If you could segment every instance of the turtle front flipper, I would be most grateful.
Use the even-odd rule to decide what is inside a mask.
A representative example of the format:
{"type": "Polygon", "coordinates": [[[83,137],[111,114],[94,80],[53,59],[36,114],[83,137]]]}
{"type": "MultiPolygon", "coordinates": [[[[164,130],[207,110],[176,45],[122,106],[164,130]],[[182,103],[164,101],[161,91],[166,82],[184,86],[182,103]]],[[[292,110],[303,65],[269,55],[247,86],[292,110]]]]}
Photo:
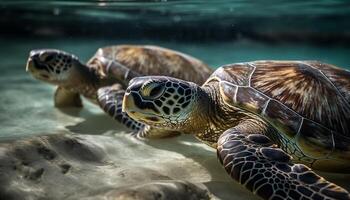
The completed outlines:
{"type": "Polygon", "coordinates": [[[127,127],[131,129],[136,133],[137,133],[145,127],[145,125],[134,120],[127,115],[127,113],[122,112],[122,103],[124,94],[124,90],[123,90],[121,85],[119,84],[113,84],[115,85],[104,87],[98,89],[98,99],[97,99],[100,106],[107,114],[117,121],[123,124],[127,127]]]}
{"type": "Polygon", "coordinates": [[[68,90],[64,88],[59,86],[56,90],[54,96],[54,101],[55,107],[61,108],[70,107],[82,107],[82,101],[79,94],[68,90]]]}
{"type": "Polygon", "coordinates": [[[217,152],[220,161],[230,176],[255,194],[265,199],[350,199],[349,193],[344,189],[334,184],[327,181],[318,175],[309,168],[304,165],[291,163],[291,157],[282,150],[272,143],[270,139],[264,135],[260,134],[248,134],[248,129],[252,128],[248,126],[241,126],[232,128],[224,132],[220,137],[218,141],[217,152]]]}

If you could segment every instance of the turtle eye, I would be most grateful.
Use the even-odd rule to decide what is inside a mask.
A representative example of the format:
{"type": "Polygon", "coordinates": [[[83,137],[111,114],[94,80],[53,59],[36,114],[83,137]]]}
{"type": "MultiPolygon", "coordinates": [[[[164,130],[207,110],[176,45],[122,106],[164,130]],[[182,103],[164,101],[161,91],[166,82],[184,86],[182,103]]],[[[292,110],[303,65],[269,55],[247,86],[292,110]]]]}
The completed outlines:
{"type": "Polygon", "coordinates": [[[48,62],[52,60],[53,58],[54,60],[54,55],[51,54],[46,57],[45,58],[45,62],[48,62]]]}
{"type": "Polygon", "coordinates": [[[155,82],[148,82],[143,85],[141,89],[141,94],[144,98],[149,99],[155,99],[161,96],[163,93],[165,89],[164,84],[162,84],[155,82]]]}
{"type": "Polygon", "coordinates": [[[52,52],[46,51],[42,51],[41,53],[40,51],[39,57],[41,62],[47,62],[51,61],[54,57],[54,54],[52,52]]]}

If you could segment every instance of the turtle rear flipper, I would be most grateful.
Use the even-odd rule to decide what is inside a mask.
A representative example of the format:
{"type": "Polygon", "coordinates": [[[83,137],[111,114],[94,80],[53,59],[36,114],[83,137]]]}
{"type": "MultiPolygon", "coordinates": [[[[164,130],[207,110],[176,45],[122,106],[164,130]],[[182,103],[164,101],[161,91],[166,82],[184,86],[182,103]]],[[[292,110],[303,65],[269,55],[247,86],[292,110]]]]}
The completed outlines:
{"type": "Polygon", "coordinates": [[[323,178],[304,165],[291,163],[291,157],[281,149],[276,147],[269,138],[261,134],[247,134],[247,126],[237,126],[226,131],[221,135],[218,142],[217,153],[220,161],[223,165],[230,176],[251,191],[256,194],[265,199],[350,199],[349,193],[341,187],[327,181],[323,178]]]}
{"type": "Polygon", "coordinates": [[[79,94],[68,90],[64,88],[59,86],[56,90],[54,96],[54,101],[55,107],[61,108],[72,107],[82,107],[82,101],[79,94]]]}

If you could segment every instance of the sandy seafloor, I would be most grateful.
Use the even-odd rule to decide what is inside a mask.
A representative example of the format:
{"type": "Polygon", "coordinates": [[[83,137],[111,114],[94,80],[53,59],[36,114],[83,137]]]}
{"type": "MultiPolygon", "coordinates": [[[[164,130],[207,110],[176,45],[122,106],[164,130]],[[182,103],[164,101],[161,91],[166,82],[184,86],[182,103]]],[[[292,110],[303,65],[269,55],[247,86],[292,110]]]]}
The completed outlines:
{"type": "MultiPolygon", "coordinates": [[[[256,199],[253,195],[231,180],[217,160],[215,151],[197,141],[190,135],[167,139],[146,141],[139,141],[127,135],[128,130],[124,129],[106,115],[96,106],[86,101],[84,109],[59,110],[53,107],[53,97],[54,87],[35,80],[25,72],[25,65],[28,54],[31,49],[42,48],[57,48],[73,53],[85,61],[94,54],[98,47],[114,44],[148,44],[159,45],[177,50],[194,56],[206,62],[214,68],[224,64],[256,60],[269,59],[320,60],[346,68],[350,68],[348,57],[350,50],[345,48],[300,46],[296,45],[266,45],[246,42],[208,43],[203,44],[197,43],[193,44],[174,42],[142,41],[109,41],[88,39],[84,40],[67,39],[55,40],[37,40],[13,39],[9,40],[1,39],[0,52],[0,139],[1,143],[0,152],[0,175],[7,178],[2,180],[1,192],[8,191],[8,197],[22,197],[26,199],[42,199],[81,198],[103,194],[107,191],[127,185],[134,185],[146,183],[150,181],[181,180],[202,184],[219,199],[256,199]],[[81,138],[88,143],[88,147],[100,149],[103,155],[99,161],[93,161],[70,157],[68,150],[59,145],[55,146],[55,136],[53,142],[46,138],[33,138],[43,143],[57,154],[63,154],[57,156],[59,162],[41,158],[39,154],[20,154],[30,157],[28,162],[21,167],[11,170],[5,167],[11,165],[13,149],[20,148],[23,144],[29,152],[39,142],[27,143],[15,142],[15,140],[29,140],[35,136],[57,134],[81,138]],[[69,172],[61,173],[55,173],[56,165],[62,166],[61,162],[70,163],[69,172]],[[34,180],[26,177],[27,171],[41,169],[45,170],[34,180]]],[[[338,174],[325,174],[327,178],[350,190],[350,175],[338,174]]],[[[14,153],[14,157],[19,160],[18,154],[14,153]]],[[[92,150],[92,154],[97,153],[92,150]]],[[[27,159],[22,157],[22,161],[27,159]]]]}

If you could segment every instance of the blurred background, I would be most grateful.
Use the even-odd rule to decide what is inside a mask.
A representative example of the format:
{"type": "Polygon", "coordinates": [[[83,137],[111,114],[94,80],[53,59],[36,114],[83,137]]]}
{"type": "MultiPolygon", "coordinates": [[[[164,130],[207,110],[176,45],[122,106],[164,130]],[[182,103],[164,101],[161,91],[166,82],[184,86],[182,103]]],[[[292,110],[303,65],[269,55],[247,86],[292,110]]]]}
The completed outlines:
{"type": "Polygon", "coordinates": [[[350,3],[346,0],[296,0],[292,1],[282,0],[261,1],[243,0],[170,0],[146,1],[68,1],[61,0],[52,1],[8,1],[0,2],[0,93],[0,137],[5,138],[63,131],[78,132],[83,129],[88,130],[92,133],[114,130],[114,123],[95,106],[87,105],[88,109],[77,112],[75,119],[53,108],[53,87],[35,80],[25,72],[25,64],[30,50],[40,48],[51,48],[60,49],[75,54],[83,61],[87,61],[99,47],[121,44],[147,44],[158,45],[177,50],[199,58],[214,68],[227,63],[272,59],[305,60],[318,60],[346,68],[350,68],[350,3]],[[93,126],[86,123],[87,119],[94,122],[103,121],[103,126],[97,123],[93,126]]]}

